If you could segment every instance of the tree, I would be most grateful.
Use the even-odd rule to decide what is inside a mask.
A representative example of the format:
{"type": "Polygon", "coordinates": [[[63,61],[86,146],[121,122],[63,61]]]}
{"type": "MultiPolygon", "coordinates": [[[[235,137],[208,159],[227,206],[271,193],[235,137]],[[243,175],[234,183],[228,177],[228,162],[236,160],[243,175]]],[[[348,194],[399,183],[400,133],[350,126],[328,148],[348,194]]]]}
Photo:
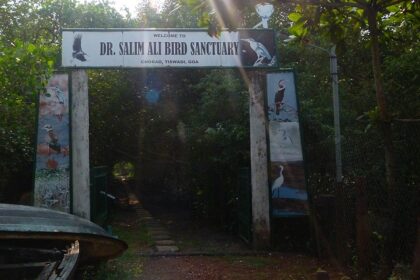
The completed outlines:
{"type": "Polygon", "coordinates": [[[0,171],[2,175],[0,181],[0,199],[4,202],[16,202],[22,192],[30,190],[33,168],[36,112],[36,104],[39,92],[43,90],[45,83],[57,64],[59,52],[60,30],[64,27],[115,27],[125,26],[125,22],[121,15],[109,6],[107,0],[95,3],[80,4],[76,1],[70,0],[48,0],[40,1],[30,0],[28,1],[0,1],[0,65],[0,109],[2,117],[0,121],[0,155],[3,160],[0,164],[0,171]],[[16,184],[16,188],[9,187],[16,184]],[[25,181],[19,180],[25,177],[25,181]]]}
{"type": "MultiPolygon", "coordinates": [[[[419,44],[419,39],[406,30],[414,30],[419,28],[419,5],[418,1],[400,0],[299,0],[281,1],[277,0],[272,2],[282,9],[289,9],[290,5],[296,6],[294,12],[289,13],[289,18],[293,23],[289,31],[304,43],[315,39],[325,43],[326,41],[337,45],[339,54],[348,54],[342,59],[349,63],[351,67],[344,65],[342,69],[352,69],[353,73],[349,73],[343,77],[348,85],[353,85],[353,90],[344,85],[344,90],[351,90],[354,96],[358,96],[359,102],[364,99],[364,103],[357,103],[366,110],[372,124],[376,124],[385,153],[386,193],[388,198],[387,209],[392,221],[390,229],[386,236],[386,260],[388,269],[384,274],[389,274],[391,264],[396,233],[397,207],[396,196],[402,189],[397,187],[403,180],[399,180],[397,185],[393,124],[400,117],[404,116],[409,119],[418,117],[419,104],[415,101],[418,90],[412,88],[418,75],[411,74],[417,63],[416,54],[419,44]],[[357,50],[367,45],[370,47],[371,71],[367,70],[363,61],[364,54],[357,50]],[[396,67],[403,67],[401,72],[402,80],[413,79],[405,84],[396,80],[395,76],[399,73],[391,70],[396,67]],[[374,109],[369,108],[370,87],[374,88],[376,105],[374,109]],[[410,93],[403,96],[392,94],[391,88],[410,93]],[[397,100],[411,100],[404,106],[400,103],[392,102],[397,100]],[[412,58],[409,64],[402,63],[408,57],[412,58]],[[374,84],[368,79],[373,74],[374,84]],[[387,67],[383,73],[383,60],[387,67]],[[384,83],[384,74],[389,78],[384,83]]],[[[209,14],[219,12],[217,8],[220,1],[192,0],[187,2],[201,12],[204,19],[209,14]]],[[[238,5],[237,1],[227,1],[233,6],[242,11],[246,9],[246,4],[255,4],[261,1],[250,1],[242,5],[238,5]]],[[[307,61],[306,57],[297,57],[295,65],[301,68],[303,63],[307,61]]],[[[311,108],[314,119],[322,124],[322,114],[315,115],[313,106],[311,108]]],[[[316,99],[306,98],[302,102],[304,107],[309,101],[313,105],[316,99]]],[[[222,12],[212,17],[228,18],[222,12]]],[[[207,23],[212,30],[212,21],[208,19],[207,23]]],[[[375,165],[380,166],[379,158],[376,158],[375,165]]],[[[290,48],[283,48],[286,52],[290,52],[290,48]]],[[[309,85],[310,77],[304,81],[309,85]]],[[[353,108],[352,115],[358,111],[353,108]]],[[[304,89],[303,95],[308,94],[304,89]]],[[[304,113],[304,120],[308,115],[304,113]]],[[[218,22],[226,22],[224,19],[218,22]]]]}
{"type": "Polygon", "coordinates": [[[23,170],[33,171],[32,166],[34,147],[35,131],[34,127],[36,111],[37,93],[41,91],[54,66],[57,48],[48,44],[44,37],[37,37],[38,30],[31,25],[40,21],[40,16],[30,11],[36,10],[37,1],[1,1],[0,10],[1,16],[0,23],[0,109],[2,117],[0,121],[0,155],[3,160],[0,164],[0,174],[2,174],[0,181],[0,201],[17,201],[19,194],[30,189],[31,173],[19,174],[23,170]]]}
{"type": "MultiPolygon", "coordinates": [[[[389,110],[387,103],[387,95],[385,94],[381,62],[380,43],[381,38],[396,32],[395,25],[407,23],[418,25],[416,8],[417,4],[410,1],[364,1],[360,0],[354,1],[304,1],[297,1],[296,12],[288,16],[294,23],[290,31],[302,38],[306,37],[312,32],[320,32],[329,37],[332,42],[339,43],[350,33],[359,32],[363,37],[363,30],[370,44],[371,52],[372,66],[375,88],[377,108],[377,113],[371,115],[380,128],[384,144],[385,158],[386,180],[388,188],[388,206],[393,216],[392,222],[395,223],[396,215],[396,203],[395,199],[397,190],[396,175],[396,162],[391,123],[393,117],[389,110]]],[[[383,275],[389,275],[392,268],[392,251],[396,227],[393,225],[387,236],[388,241],[386,254],[387,270],[383,275]]]]}

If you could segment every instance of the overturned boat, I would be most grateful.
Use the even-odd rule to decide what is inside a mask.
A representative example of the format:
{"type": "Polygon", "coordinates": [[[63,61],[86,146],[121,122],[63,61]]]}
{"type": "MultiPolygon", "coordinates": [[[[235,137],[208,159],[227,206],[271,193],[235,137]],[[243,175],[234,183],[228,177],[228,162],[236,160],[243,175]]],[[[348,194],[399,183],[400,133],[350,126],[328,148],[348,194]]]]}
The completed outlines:
{"type": "MultiPolygon", "coordinates": [[[[77,260],[77,263],[91,263],[98,262],[114,258],[122,254],[127,248],[127,244],[123,241],[111,235],[101,227],[85,219],[80,218],[73,215],[57,211],[42,208],[20,205],[0,204],[0,272],[6,270],[21,266],[26,267],[30,264],[38,264],[44,268],[53,261],[57,262],[64,261],[71,250],[72,260],[77,260]],[[77,259],[74,255],[77,250],[77,259]]],[[[76,261],[72,265],[76,266],[76,261]]]]}

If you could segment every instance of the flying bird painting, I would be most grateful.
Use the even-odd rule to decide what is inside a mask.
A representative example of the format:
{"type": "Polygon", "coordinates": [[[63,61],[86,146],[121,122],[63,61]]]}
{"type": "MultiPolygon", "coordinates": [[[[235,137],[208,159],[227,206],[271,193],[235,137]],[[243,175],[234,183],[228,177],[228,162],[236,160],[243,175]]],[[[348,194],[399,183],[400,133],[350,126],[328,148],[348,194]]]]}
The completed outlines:
{"type": "Polygon", "coordinates": [[[81,34],[77,34],[76,36],[75,34],[73,45],[73,51],[72,55],[74,59],[75,58],[81,61],[86,61],[85,55],[87,55],[82,49],[81,42],[82,36],[81,34]]]}

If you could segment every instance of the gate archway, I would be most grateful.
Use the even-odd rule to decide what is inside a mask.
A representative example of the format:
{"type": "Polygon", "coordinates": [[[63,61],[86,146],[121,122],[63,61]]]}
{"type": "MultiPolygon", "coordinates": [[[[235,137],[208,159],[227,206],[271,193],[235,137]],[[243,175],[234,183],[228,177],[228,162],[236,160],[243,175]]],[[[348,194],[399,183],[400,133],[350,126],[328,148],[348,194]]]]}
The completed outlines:
{"type": "Polygon", "coordinates": [[[267,158],[266,121],[264,106],[264,97],[265,69],[277,68],[274,34],[273,30],[242,29],[236,32],[223,31],[218,38],[211,37],[203,29],[171,29],[167,30],[147,29],[105,30],[93,29],[63,29],[62,54],[62,68],[71,71],[72,107],[71,114],[72,172],[73,196],[72,207],[74,214],[87,218],[90,218],[89,177],[89,136],[88,77],[85,69],[94,68],[237,68],[241,71],[244,82],[248,85],[249,97],[250,127],[251,184],[253,243],[256,248],[267,248],[270,243],[270,218],[267,158]]]}

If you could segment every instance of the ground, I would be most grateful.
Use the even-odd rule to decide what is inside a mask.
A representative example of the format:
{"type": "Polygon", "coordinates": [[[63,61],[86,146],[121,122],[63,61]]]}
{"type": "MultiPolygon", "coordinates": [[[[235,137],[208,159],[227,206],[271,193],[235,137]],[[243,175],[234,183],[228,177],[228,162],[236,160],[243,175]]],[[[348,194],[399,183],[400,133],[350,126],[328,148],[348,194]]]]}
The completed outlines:
{"type": "Polygon", "coordinates": [[[150,280],[184,280],[219,279],[223,280],[276,279],[316,279],[316,271],[323,270],[328,271],[330,279],[350,279],[337,267],[327,262],[305,254],[272,252],[253,252],[247,245],[237,238],[220,230],[195,222],[191,222],[184,213],[167,212],[155,213],[151,211],[156,220],[166,227],[181,250],[175,254],[163,254],[157,255],[153,250],[153,241],[146,227],[134,210],[126,209],[116,209],[112,215],[111,223],[112,233],[129,244],[129,249],[121,256],[97,267],[80,269],[76,278],[83,279],[115,279],[122,280],[127,279],[150,280]]]}

